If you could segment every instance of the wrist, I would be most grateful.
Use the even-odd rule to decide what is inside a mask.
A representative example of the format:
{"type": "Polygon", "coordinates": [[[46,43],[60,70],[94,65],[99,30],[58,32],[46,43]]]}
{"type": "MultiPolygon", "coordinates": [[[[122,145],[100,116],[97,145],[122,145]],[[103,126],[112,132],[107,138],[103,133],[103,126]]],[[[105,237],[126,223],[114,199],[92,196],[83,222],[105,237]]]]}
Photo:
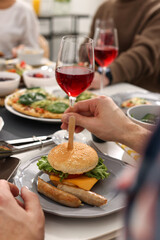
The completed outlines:
{"type": "Polygon", "coordinates": [[[145,147],[148,139],[151,134],[152,133],[148,130],[134,123],[129,121],[129,122],[126,127],[123,135],[121,136],[122,138],[121,142],[132,149],[140,153],[143,153],[145,147]]]}
{"type": "MultiPolygon", "coordinates": [[[[111,71],[112,70],[108,67],[106,67],[105,70],[104,75],[106,79],[106,81],[104,81],[104,85],[111,85],[112,83],[113,77],[111,71]]],[[[102,67],[98,67],[97,71],[101,74],[103,74],[103,68],[102,67]]]]}

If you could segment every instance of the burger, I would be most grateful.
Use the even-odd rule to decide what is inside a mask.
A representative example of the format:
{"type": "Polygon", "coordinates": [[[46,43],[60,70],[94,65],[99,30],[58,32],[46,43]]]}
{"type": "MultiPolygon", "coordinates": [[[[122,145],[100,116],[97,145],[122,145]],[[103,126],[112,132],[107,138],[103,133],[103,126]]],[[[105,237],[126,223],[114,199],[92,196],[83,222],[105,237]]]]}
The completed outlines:
{"type": "Polygon", "coordinates": [[[68,149],[68,143],[63,143],[55,147],[49,152],[48,156],[42,156],[39,160],[37,164],[40,170],[42,170],[49,175],[51,182],[57,185],[57,184],[61,183],[74,186],[81,188],[85,190],[90,190],[98,180],[107,178],[109,175],[107,168],[104,164],[102,159],[98,157],[97,152],[91,147],[86,144],[82,143],[74,142],[73,149],[68,149]]]}

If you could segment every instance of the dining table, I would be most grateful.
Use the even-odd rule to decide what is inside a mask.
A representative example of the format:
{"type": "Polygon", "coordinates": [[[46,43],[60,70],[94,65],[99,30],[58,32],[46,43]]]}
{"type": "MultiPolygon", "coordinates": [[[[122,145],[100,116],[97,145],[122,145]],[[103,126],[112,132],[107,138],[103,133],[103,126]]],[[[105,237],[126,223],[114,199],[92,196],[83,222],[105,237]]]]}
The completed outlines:
{"type": "MultiPolygon", "coordinates": [[[[45,213],[45,240],[87,240],[91,239],[104,240],[115,239],[120,236],[123,231],[124,224],[123,217],[124,211],[120,210],[106,215],[106,216],[84,218],[61,216],[56,215],[52,213],[45,213]]],[[[0,133],[0,139],[6,140],[10,140],[30,137],[33,136],[46,136],[51,134],[55,132],[60,129],[61,122],[48,122],[36,121],[31,119],[23,118],[12,113],[8,111],[5,107],[0,107],[0,115],[4,121],[4,126],[0,133]]],[[[100,151],[109,156],[117,159],[124,162],[128,165],[134,166],[136,163],[132,156],[127,153],[120,145],[114,142],[106,142],[100,143],[94,142],[94,144],[100,151]]],[[[128,83],[120,83],[103,88],[103,95],[110,96],[120,93],[125,92],[136,92],[147,93],[147,90],[141,88],[128,83]]],[[[29,159],[41,154],[47,153],[52,147],[51,145],[42,148],[18,154],[14,156],[20,159],[20,164],[10,179],[10,181],[13,181],[14,177],[17,173],[19,167],[29,159]]],[[[91,133],[86,130],[82,131],[86,137],[88,141],[92,141],[92,137],[91,133]]],[[[92,91],[97,94],[100,94],[99,90],[92,91]]]]}

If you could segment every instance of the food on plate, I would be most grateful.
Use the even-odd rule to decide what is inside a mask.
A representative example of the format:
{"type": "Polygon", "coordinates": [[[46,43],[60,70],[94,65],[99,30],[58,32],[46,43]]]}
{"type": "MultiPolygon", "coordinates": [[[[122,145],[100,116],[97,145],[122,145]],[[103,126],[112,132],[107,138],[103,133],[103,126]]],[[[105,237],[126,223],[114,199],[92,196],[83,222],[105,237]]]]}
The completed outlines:
{"type": "Polygon", "coordinates": [[[39,118],[43,118],[60,119],[65,110],[69,107],[69,100],[67,99],[58,98],[55,96],[50,94],[43,89],[39,88],[30,88],[23,91],[19,91],[9,97],[8,101],[8,105],[12,106],[15,110],[24,114],[39,118]]]}
{"type": "Polygon", "coordinates": [[[11,60],[7,60],[5,64],[5,70],[9,72],[13,72],[19,74],[21,77],[24,71],[32,69],[33,68],[29,65],[25,63],[27,62],[23,61],[19,62],[21,63],[15,63],[11,60]]]}
{"type": "MultiPolygon", "coordinates": [[[[27,115],[39,118],[60,119],[61,119],[62,115],[64,112],[69,106],[69,99],[65,97],[58,97],[49,93],[43,89],[38,87],[34,87],[36,88],[29,88],[24,90],[18,91],[10,96],[7,103],[10,106],[15,110],[26,115],[27,115]]],[[[95,95],[91,93],[90,95],[91,97],[95,96],[95,95]]],[[[86,94],[89,95],[89,93],[86,94]]]]}
{"type": "Polygon", "coordinates": [[[152,114],[148,113],[140,120],[143,122],[151,124],[155,124],[158,123],[159,119],[159,116],[155,114],[152,114]]]}
{"type": "Polygon", "coordinates": [[[86,90],[87,91],[82,92],[78,97],[77,95],[76,102],[85,100],[90,99],[97,97],[97,95],[91,92],[86,90]]]}
{"type": "Polygon", "coordinates": [[[70,185],[79,187],[86,190],[90,190],[98,180],[107,178],[109,175],[107,168],[104,164],[102,159],[97,157],[98,156],[95,150],[86,144],[74,142],[74,146],[72,150],[68,150],[67,143],[61,144],[55,147],[49,152],[48,156],[44,156],[39,160],[37,164],[40,170],[49,173],[50,179],[53,183],[65,183],[70,185]]]}
{"type": "Polygon", "coordinates": [[[29,74],[30,77],[41,78],[49,78],[50,76],[42,74],[43,73],[37,73],[39,72],[33,74],[29,74]]]}
{"type": "Polygon", "coordinates": [[[98,207],[103,205],[107,203],[107,199],[100,195],[91,191],[87,191],[79,188],[70,186],[68,185],[62,184],[58,184],[57,188],[64,191],[74,195],[80,199],[81,201],[86,203],[90,205],[96,206],[98,207]]]}
{"type": "MultiPolygon", "coordinates": [[[[55,147],[49,152],[48,156],[42,156],[39,160],[37,164],[38,168],[48,174],[50,179],[53,184],[59,188],[66,188],[61,184],[72,186],[71,193],[76,196],[84,202],[96,206],[100,206],[107,203],[107,200],[103,197],[97,194],[90,192],[91,188],[96,184],[98,180],[102,180],[108,177],[109,173],[107,172],[107,168],[104,164],[102,159],[98,157],[98,156],[95,150],[89,146],[83,143],[74,142],[73,149],[68,149],[68,143],[63,143],[55,147]],[[81,198],[78,196],[82,194],[81,198]]],[[[71,190],[66,190],[67,193],[71,190]]]]}
{"type": "Polygon", "coordinates": [[[129,99],[123,102],[122,101],[121,107],[126,108],[128,108],[134,106],[145,104],[152,104],[147,100],[139,97],[136,97],[129,99]]]}
{"type": "Polygon", "coordinates": [[[41,179],[42,178],[38,178],[38,183],[37,187],[38,191],[39,192],[43,194],[53,200],[64,205],[71,207],[78,207],[82,204],[81,203],[80,199],[73,195],[57,188],[41,179]]]}
{"type": "Polygon", "coordinates": [[[0,77],[0,82],[2,82],[14,80],[14,78],[6,78],[2,77],[4,78],[0,77]]]}

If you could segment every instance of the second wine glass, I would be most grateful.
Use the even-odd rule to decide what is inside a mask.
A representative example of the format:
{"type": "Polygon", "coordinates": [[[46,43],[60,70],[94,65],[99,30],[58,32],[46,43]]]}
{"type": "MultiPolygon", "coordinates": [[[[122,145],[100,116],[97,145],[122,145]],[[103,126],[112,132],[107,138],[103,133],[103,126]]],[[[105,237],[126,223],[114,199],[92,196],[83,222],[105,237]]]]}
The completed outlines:
{"type": "MultiPolygon", "coordinates": [[[[97,22],[96,20],[96,27],[94,37],[94,42],[95,50],[94,48],[95,54],[95,60],[98,65],[98,66],[102,67],[102,74],[105,75],[106,67],[108,67],[114,60],[117,57],[118,53],[118,41],[117,30],[114,26],[111,18],[110,21],[101,20],[100,22],[99,18],[97,22]]],[[[100,90],[102,95],[103,85],[103,78],[101,76],[100,86],[100,90]]]]}
{"type": "MultiPolygon", "coordinates": [[[[67,94],[69,96],[70,106],[73,107],[77,96],[89,87],[89,86],[93,80],[94,74],[94,47],[92,39],[85,36],[68,35],[63,37],[61,41],[58,57],[56,65],[56,71],[55,73],[57,82],[59,85],[67,94]]],[[[67,141],[68,137],[64,130],[60,130],[54,134],[54,141],[58,144],[67,141]]],[[[81,133],[76,135],[75,133],[74,140],[80,142],[85,142],[86,140],[84,135],[81,133]]]]}

